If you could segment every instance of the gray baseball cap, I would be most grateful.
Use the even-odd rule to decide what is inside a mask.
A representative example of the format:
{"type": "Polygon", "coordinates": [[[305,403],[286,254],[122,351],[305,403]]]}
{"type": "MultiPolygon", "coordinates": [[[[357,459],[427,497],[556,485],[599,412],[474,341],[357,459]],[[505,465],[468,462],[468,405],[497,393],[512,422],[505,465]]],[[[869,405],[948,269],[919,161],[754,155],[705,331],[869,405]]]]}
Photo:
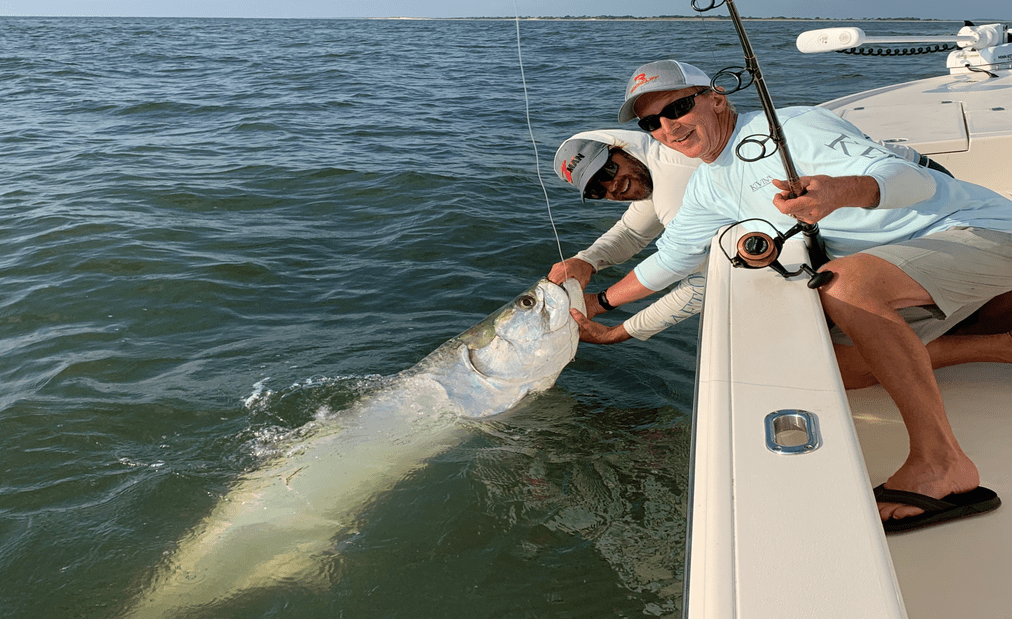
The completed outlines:
{"type": "Polygon", "coordinates": [[[633,110],[636,102],[641,95],[651,92],[678,90],[694,86],[711,86],[711,80],[703,71],[692,65],[673,60],[661,60],[643,65],[636,69],[627,84],[625,94],[625,101],[619,112],[618,119],[622,124],[638,118],[633,110]]]}
{"type": "Polygon", "coordinates": [[[609,145],[598,141],[578,138],[570,138],[562,143],[555,156],[554,165],[555,170],[559,177],[577,187],[583,200],[584,191],[591,178],[605,165],[609,157],[609,145]]]}

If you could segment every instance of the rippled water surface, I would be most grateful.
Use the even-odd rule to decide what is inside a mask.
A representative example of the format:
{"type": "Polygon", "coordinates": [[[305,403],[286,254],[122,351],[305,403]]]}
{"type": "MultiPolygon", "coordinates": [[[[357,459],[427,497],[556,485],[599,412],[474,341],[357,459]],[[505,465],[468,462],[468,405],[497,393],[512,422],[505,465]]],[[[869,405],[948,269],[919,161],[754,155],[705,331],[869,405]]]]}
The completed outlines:
{"type": "MultiPolygon", "coordinates": [[[[325,412],[340,411],[531,285],[560,257],[537,171],[543,175],[566,256],[589,244],[621,214],[624,205],[580,204],[549,168],[557,144],[579,130],[613,126],[626,78],[637,64],[673,55],[711,71],[743,62],[730,23],[713,21],[523,21],[518,27],[529,100],[525,102],[514,21],[356,21],[0,18],[0,326],[0,616],[108,618],[120,615],[187,531],[199,523],[242,473],[256,466],[284,436],[325,412]],[[526,125],[528,107],[538,160],[526,125]]],[[[582,348],[551,391],[502,418],[467,425],[461,441],[371,501],[351,539],[337,540],[328,588],[312,590],[293,582],[220,605],[210,617],[474,618],[667,616],[680,609],[689,443],[697,322],[693,319],[644,343],[582,348]]],[[[747,24],[777,104],[807,104],[943,70],[944,55],[895,60],[800,55],[792,43],[799,32],[826,23],[762,21],[747,24]]],[[[865,23],[869,34],[955,32],[958,23],[865,23]]],[[[600,274],[593,290],[618,279],[626,268],[600,274]]],[[[738,107],[755,108],[755,95],[741,94],[738,107]]]]}

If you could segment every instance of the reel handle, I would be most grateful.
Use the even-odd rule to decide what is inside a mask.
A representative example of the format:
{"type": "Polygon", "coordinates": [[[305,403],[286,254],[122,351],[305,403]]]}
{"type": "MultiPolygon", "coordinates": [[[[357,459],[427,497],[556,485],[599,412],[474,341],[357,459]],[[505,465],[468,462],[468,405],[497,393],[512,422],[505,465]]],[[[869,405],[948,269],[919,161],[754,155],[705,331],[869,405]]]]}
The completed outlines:
{"type": "Polygon", "coordinates": [[[834,276],[834,272],[826,270],[827,271],[816,272],[812,272],[811,277],[807,283],[807,286],[811,289],[817,289],[831,281],[834,276]]]}

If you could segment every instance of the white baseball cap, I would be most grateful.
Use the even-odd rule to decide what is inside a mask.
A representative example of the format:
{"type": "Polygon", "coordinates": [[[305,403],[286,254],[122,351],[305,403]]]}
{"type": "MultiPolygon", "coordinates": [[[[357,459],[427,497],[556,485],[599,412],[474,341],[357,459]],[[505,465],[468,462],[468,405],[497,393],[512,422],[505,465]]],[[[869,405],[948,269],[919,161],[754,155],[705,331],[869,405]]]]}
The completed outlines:
{"type": "Polygon", "coordinates": [[[582,199],[586,187],[592,177],[607,163],[609,156],[609,145],[599,141],[579,138],[570,138],[562,143],[556,153],[554,163],[555,170],[559,177],[577,187],[580,192],[582,199]]]}
{"type": "Polygon", "coordinates": [[[633,109],[638,98],[645,93],[678,90],[694,86],[711,86],[711,80],[706,73],[692,65],[673,60],[660,60],[643,65],[636,69],[627,84],[625,94],[625,101],[619,112],[618,119],[622,124],[638,118],[633,109]]]}

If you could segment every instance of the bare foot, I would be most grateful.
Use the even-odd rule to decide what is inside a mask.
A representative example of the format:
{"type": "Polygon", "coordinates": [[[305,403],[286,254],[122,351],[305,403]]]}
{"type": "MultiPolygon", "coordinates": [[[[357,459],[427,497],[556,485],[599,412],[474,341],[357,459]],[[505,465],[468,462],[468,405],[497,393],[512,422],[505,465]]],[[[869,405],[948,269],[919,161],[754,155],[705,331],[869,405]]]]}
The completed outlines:
{"type": "MultiPolygon", "coordinates": [[[[953,461],[944,463],[926,461],[909,457],[904,464],[885,484],[888,489],[901,490],[919,493],[939,499],[951,494],[967,492],[979,486],[979,473],[975,465],[961,450],[953,461]]],[[[922,509],[907,505],[892,503],[878,503],[881,520],[905,518],[923,513],[922,509]]]]}

